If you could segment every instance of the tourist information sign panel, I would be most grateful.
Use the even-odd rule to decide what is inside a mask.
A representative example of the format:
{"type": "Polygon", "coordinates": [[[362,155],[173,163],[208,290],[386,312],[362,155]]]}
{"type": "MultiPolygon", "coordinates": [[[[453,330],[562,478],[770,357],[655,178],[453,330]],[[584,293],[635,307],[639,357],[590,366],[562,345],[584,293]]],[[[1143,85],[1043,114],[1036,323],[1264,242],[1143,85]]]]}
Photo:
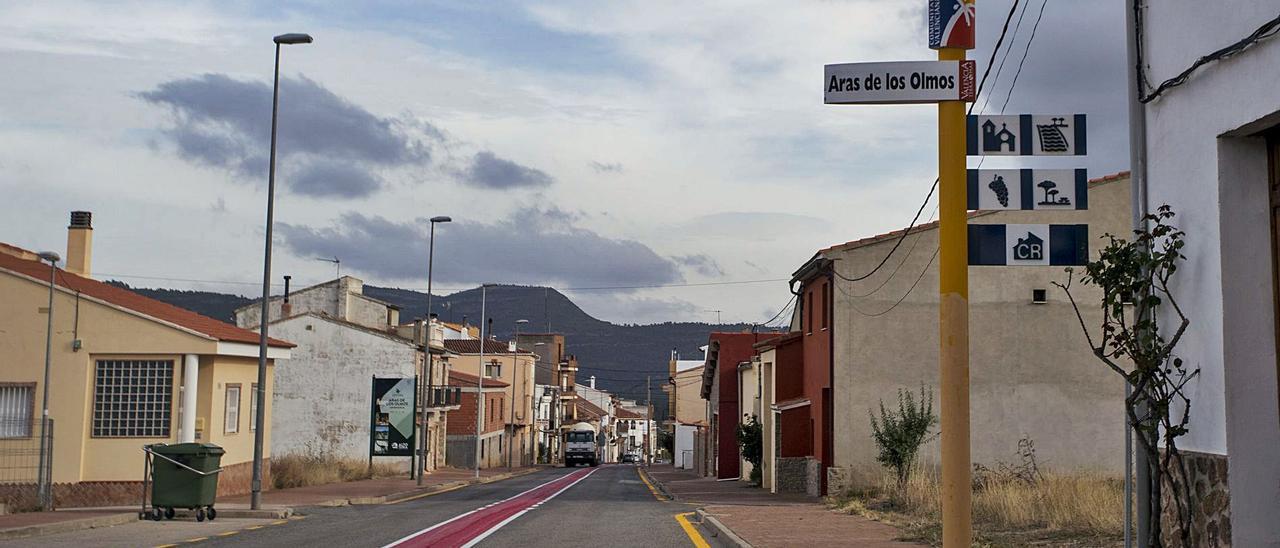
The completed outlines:
{"type": "Polygon", "coordinates": [[[1067,266],[1084,265],[1088,259],[1088,224],[969,224],[968,229],[969,264],[975,266],[1013,266],[1018,265],[1041,266],[1067,266]]]}
{"type": "Polygon", "coordinates": [[[853,63],[825,65],[824,102],[828,104],[873,104],[934,103],[944,101],[973,101],[976,93],[974,61],[912,61],[908,62],[853,63]]]}
{"type": "Polygon", "coordinates": [[[370,456],[412,456],[415,445],[415,412],[416,378],[379,378],[373,377],[372,388],[370,456]]]}
{"type": "Polygon", "coordinates": [[[967,120],[967,154],[990,156],[1078,156],[1087,154],[1086,128],[1086,118],[1085,114],[1037,115],[1022,114],[1018,115],[968,115],[967,120]]]}
{"type": "Polygon", "coordinates": [[[1088,178],[1086,169],[1045,170],[1041,169],[969,169],[968,174],[968,210],[1088,210],[1088,178]]]}

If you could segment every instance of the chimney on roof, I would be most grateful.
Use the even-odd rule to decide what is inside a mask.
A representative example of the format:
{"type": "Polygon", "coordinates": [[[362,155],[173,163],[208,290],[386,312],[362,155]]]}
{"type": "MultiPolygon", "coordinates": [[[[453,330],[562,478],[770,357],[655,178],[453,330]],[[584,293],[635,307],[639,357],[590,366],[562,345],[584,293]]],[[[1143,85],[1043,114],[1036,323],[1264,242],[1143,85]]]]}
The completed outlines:
{"type": "Polygon", "coordinates": [[[65,270],[84,277],[91,277],[92,237],[91,212],[85,211],[71,211],[70,216],[70,223],[68,227],[67,248],[65,270]]]}
{"type": "Polygon", "coordinates": [[[289,300],[290,294],[290,287],[291,275],[284,275],[284,294],[281,309],[281,318],[287,318],[291,316],[292,306],[289,300]]]}
{"type": "Polygon", "coordinates": [[[596,387],[596,376],[592,375],[589,378],[589,387],[594,390],[596,387]]]}

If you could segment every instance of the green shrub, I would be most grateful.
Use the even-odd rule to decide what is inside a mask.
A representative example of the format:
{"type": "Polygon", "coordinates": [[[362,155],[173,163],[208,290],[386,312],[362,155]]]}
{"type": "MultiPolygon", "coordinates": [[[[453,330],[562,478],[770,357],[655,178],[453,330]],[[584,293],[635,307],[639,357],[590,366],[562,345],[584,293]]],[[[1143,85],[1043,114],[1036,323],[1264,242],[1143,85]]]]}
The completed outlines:
{"type": "Polygon", "coordinates": [[[929,432],[938,420],[932,409],[933,398],[932,390],[922,386],[918,403],[910,390],[898,389],[898,409],[896,413],[887,409],[881,399],[879,407],[880,416],[878,420],[873,410],[868,410],[872,428],[872,437],[879,450],[877,460],[883,465],[893,470],[899,488],[905,486],[917,457],[920,446],[935,436],[929,432]]]}

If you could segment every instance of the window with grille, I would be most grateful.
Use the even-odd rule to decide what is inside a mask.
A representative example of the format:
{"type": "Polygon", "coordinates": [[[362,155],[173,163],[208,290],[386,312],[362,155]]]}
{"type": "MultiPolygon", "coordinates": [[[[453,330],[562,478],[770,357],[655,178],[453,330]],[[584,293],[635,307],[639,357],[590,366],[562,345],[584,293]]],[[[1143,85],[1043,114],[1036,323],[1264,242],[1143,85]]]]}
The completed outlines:
{"type": "Polygon", "coordinates": [[[12,383],[0,383],[0,439],[24,438],[31,437],[35,383],[18,384],[12,383]]]}
{"type": "Polygon", "coordinates": [[[173,360],[97,360],[95,372],[92,436],[97,437],[169,437],[171,425],[172,399],[172,387],[174,364],[173,360]]]}
{"type": "Polygon", "coordinates": [[[241,384],[226,384],[226,395],[224,411],[224,433],[231,434],[239,432],[239,420],[241,388],[241,384]]]}

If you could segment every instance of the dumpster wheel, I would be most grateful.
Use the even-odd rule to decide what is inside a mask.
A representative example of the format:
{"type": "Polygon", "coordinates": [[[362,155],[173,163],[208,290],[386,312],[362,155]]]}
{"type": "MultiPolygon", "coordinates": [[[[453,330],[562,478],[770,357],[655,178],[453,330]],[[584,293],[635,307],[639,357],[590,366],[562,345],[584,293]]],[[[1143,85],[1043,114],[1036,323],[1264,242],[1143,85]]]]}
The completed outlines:
{"type": "Polygon", "coordinates": [[[211,521],[215,520],[217,513],[212,505],[207,508],[207,513],[206,511],[207,518],[211,521]]]}

